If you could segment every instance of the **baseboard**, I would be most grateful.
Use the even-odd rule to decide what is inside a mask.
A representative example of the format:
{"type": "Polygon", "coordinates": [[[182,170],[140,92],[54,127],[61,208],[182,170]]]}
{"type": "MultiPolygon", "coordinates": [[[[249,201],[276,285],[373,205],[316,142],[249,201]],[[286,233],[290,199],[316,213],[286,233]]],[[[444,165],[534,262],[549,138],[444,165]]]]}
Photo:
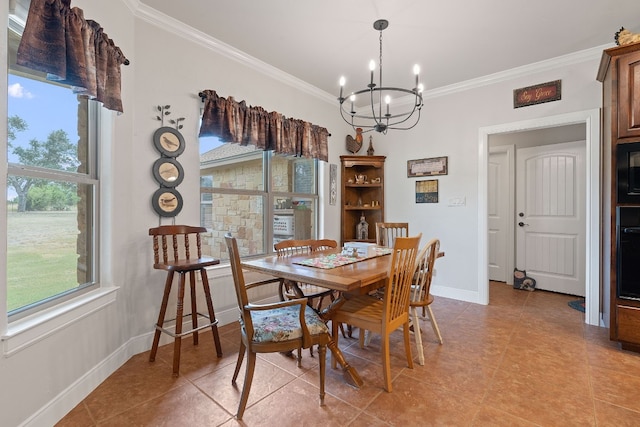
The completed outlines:
{"type": "MultiPolygon", "coordinates": [[[[54,425],[83,400],[105,380],[133,356],[148,351],[151,347],[154,331],[143,334],[132,338],[125,343],[110,355],[87,372],[21,424],[20,427],[37,427],[54,425]]],[[[223,311],[215,312],[220,326],[239,321],[239,312],[237,306],[223,311]]],[[[161,336],[160,345],[168,344],[174,339],[163,333],[161,336]]],[[[278,301],[276,296],[256,303],[265,303],[278,301]]],[[[190,327],[190,321],[183,322],[183,331],[190,327]]]]}

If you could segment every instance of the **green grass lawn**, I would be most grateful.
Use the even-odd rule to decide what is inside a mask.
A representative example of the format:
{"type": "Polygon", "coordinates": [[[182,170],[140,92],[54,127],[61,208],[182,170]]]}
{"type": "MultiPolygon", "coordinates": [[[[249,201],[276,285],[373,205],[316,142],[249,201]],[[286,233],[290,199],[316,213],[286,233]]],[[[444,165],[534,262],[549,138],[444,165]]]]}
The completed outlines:
{"type": "Polygon", "coordinates": [[[77,267],[76,238],[78,234],[76,211],[66,211],[64,212],[29,212],[23,213],[9,212],[7,240],[8,246],[7,262],[8,310],[10,311],[77,287],[77,267]]]}

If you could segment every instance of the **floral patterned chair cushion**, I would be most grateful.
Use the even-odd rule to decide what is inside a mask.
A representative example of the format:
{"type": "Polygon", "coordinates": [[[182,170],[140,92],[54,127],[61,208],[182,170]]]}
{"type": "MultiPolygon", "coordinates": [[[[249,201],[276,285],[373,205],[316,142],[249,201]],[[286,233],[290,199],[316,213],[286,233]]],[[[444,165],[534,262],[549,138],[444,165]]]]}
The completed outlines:
{"type": "MultiPolygon", "coordinates": [[[[276,342],[285,341],[302,337],[302,331],[299,320],[299,306],[291,306],[269,310],[257,310],[251,312],[252,320],[254,328],[253,342],[276,342]]],[[[328,327],[311,307],[305,305],[305,321],[311,335],[315,335],[323,333],[329,333],[328,327]]]]}

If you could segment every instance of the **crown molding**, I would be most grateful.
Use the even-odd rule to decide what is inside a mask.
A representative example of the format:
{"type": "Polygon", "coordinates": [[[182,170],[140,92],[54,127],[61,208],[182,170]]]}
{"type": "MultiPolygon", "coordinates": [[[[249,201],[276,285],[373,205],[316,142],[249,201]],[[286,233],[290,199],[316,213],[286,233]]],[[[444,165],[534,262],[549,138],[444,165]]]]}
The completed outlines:
{"type": "Polygon", "coordinates": [[[594,60],[599,60],[602,54],[602,51],[613,46],[610,44],[600,46],[579,51],[546,60],[533,63],[492,74],[442,87],[424,91],[423,94],[423,99],[430,99],[485,86],[511,80],[522,77],[581,63],[594,60]]]}
{"type": "Polygon", "coordinates": [[[243,52],[184,23],[160,12],[136,0],[123,0],[136,5],[135,16],[140,19],[190,41],[248,67],[276,80],[330,103],[335,103],[336,97],[300,79],[243,52]]]}
{"type": "MultiPolygon", "coordinates": [[[[246,66],[274,79],[331,104],[335,104],[336,100],[335,96],[275,67],[253,57],[227,44],[154,9],[137,0],[122,0],[136,17],[150,24],[163,29],[246,66]]],[[[423,99],[432,99],[526,76],[592,60],[599,60],[604,49],[610,48],[612,44],[607,44],[515,68],[445,86],[423,91],[423,99]]]]}

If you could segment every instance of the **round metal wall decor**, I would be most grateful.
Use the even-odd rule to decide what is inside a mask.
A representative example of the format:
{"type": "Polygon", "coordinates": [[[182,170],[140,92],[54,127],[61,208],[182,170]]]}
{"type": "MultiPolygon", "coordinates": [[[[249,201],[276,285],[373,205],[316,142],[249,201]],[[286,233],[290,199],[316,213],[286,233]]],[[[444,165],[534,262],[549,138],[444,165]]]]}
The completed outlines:
{"type": "Polygon", "coordinates": [[[176,159],[162,157],[154,162],[152,169],[153,175],[157,182],[164,187],[173,188],[179,185],[184,180],[184,170],[181,164],[176,159]]]}
{"type": "Polygon", "coordinates": [[[173,217],[179,214],[183,206],[183,201],[182,197],[178,191],[172,188],[159,188],[154,194],[152,198],[152,205],[157,214],[163,217],[173,217]]]}
{"type": "Polygon", "coordinates": [[[182,154],[185,148],[185,140],[181,133],[176,129],[169,127],[161,127],[154,132],[153,141],[156,149],[165,156],[174,158],[182,154]]]}

